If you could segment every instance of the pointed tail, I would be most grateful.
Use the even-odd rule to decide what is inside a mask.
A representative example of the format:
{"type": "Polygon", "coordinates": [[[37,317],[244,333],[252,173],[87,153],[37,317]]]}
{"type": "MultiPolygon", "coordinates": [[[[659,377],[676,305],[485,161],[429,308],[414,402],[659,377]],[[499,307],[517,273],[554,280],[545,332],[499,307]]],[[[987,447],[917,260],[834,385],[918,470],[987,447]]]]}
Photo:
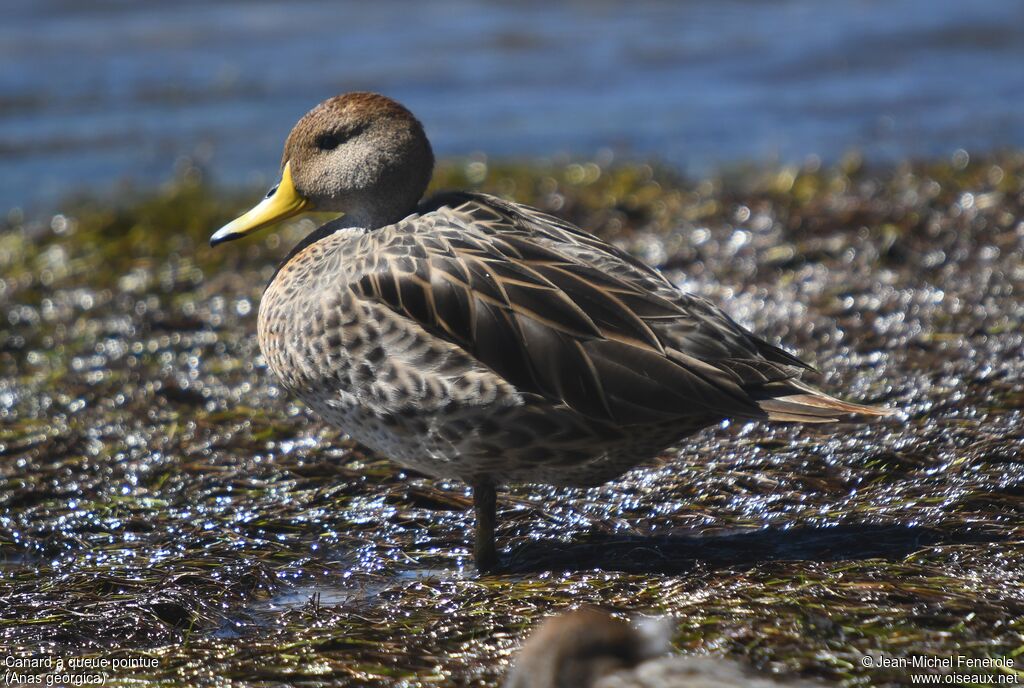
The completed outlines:
{"type": "Polygon", "coordinates": [[[843,401],[795,380],[766,385],[754,394],[759,407],[767,413],[769,420],[793,422],[812,423],[834,422],[847,415],[857,415],[881,417],[896,414],[895,410],[843,401]]]}

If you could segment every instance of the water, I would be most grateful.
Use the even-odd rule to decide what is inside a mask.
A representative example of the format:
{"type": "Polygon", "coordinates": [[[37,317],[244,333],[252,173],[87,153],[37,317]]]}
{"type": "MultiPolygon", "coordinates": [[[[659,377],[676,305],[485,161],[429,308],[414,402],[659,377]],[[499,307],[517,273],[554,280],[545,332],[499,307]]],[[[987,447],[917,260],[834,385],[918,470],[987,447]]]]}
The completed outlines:
{"type": "Polygon", "coordinates": [[[821,4],[815,0],[537,3],[399,0],[377,3],[298,1],[156,2],[152,0],[7,0],[0,40],[0,208],[45,206],[78,189],[104,189],[123,179],[146,184],[168,179],[183,155],[196,161],[226,184],[264,183],[275,173],[283,139],[296,119],[328,95],[355,89],[377,90],[399,98],[423,119],[439,155],[549,156],[560,153],[589,156],[603,149],[638,157],[657,156],[692,172],[741,160],[798,160],[813,154],[830,160],[855,147],[874,159],[948,155],[959,147],[973,152],[1024,144],[1024,4],[1013,0],[844,0],[821,4]]]}

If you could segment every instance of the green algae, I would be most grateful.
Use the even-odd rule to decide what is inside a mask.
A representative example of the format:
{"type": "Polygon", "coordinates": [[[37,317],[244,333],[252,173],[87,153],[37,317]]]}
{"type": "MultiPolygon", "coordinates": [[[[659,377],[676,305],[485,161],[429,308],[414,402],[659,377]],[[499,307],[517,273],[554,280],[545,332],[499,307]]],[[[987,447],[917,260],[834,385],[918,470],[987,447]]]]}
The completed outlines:
{"type": "Polygon", "coordinates": [[[527,630],[544,615],[583,602],[676,617],[679,650],[734,655],[772,672],[804,674],[842,685],[903,685],[907,671],[862,666],[863,655],[1018,656],[1024,646],[1024,506],[1024,155],[1010,153],[985,159],[917,162],[876,170],[853,156],[836,166],[746,167],[692,181],[657,166],[584,161],[521,163],[476,159],[441,163],[434,188],[478,188],[537,205],[599,233],[660,268],[674,281],[725,306],[734,317],[814,362],[823,374],[813,382],[852,399],[898,407],[900,417],[872,424],[817,428],[733,423],[710,429],[654,464],[592,491],[515,486],[499,500],[504,571],[488,577],[472,573],[466,538],[469,500],[462,484],[425,480],[365,452],[275,388],[255,343],[255,314],[261,289],[293,242],[316,224],[309,218],[214,251],[205,246],[209,234],[260,194],[217,191],[191,172],[165,188],[108,199],[73,199],[46,222],[10,217],[0,239],[0,644],[5,653],[156,658],[156,667],[108,673],[108,685],[494,685],[527,630]]]}

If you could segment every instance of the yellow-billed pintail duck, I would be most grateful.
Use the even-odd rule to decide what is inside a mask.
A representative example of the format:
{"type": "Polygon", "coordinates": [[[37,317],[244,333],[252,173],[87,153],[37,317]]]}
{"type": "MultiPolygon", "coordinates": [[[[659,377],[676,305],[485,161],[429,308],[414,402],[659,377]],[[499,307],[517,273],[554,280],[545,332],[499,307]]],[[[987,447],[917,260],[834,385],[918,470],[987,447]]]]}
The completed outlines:
{"type": "Polygon", "coordinates": [[[285,142],[280,181],[258,205],[211,236],[211,245],[229,241],[306,210],[344,213],[311,233],[292,251],[267,288],[258,311],[258,339],[267,362],[282,383],[322,417],[368,447],[401,464],[433,476],[462,479],[472,487],[476,515],[475,562],[482,571],[494,566],[495,487],[513,481],[590,487],[611,479],[696,431],[727,418],[822,422],[850,413],[885,415],[885,410],[843,402],[797,381],[807,364],[747,331],[708,300],[680,292],[656,270],[600,239],[539,210],[480,193],[450,192],[419,202],[431,178],[434,156],[420,122],[405,107],[379,94],[351,93],[324,101],[298,121],[285,142]]]}

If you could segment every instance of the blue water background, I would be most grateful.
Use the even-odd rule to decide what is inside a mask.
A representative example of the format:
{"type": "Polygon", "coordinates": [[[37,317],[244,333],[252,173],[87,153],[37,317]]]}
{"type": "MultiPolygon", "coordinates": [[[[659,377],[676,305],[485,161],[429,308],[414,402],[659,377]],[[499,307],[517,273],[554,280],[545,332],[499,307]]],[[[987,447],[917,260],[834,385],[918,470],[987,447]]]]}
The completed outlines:
{"type": "Polygon", "coordinates": [[[467,0],[289,1],[5,0],[0,30],[0,209],[47,207],[72,191],[110,189],[127,179],[140,186],[168,180],[184,157],[198,162],[218,183],[263,184],[276,174],[282,141],[296,118],[327,96],[354,89],[380,91],[403,101],[423,120],[439,155],[543,157],[565,154],[588,157],[607,149],[622,157],[656,157],[695,173],[742,161],[799,161],[812,154],[829,161],[854,148],[875,160],[947,156],[960,147],[973,153],[1024,145],[1024,2],[1017,0],[696,0],[672,2],[471,2],[467,0]]]}

